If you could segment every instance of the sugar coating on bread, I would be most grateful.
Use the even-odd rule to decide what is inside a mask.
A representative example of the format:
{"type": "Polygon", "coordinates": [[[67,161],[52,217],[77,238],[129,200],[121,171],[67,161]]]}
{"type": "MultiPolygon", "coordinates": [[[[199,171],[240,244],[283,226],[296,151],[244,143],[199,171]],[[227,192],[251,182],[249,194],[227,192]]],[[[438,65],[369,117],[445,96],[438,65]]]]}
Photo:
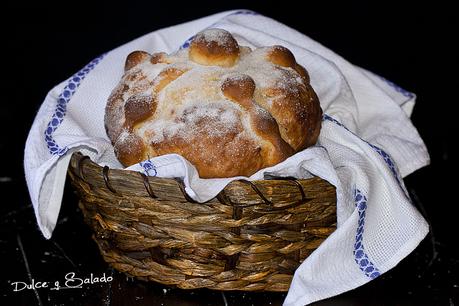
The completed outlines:
{"type": "Polygon", "coordinates": [[[297,63],[293,55],[287,48],[280,46],[263,47],[254,50],[239,45],[229,32],[219,29],[209,29],[197,34],[188,48],[169,55],[165,53],[150,54],[144,51],[135,51],[127,56],[125,67],[125,72],[120,82],[109,97],[106,108],[105,125],[108,135],[114,145],[116,155],[123,165],[128,166],[152,157],[170,153],[180,154],[192,163],[198,170],[200,177],[209,178],[239,176],[249,176],[260,169],[277,164],[295,153],[315,143],[319,134],[322,113],[317,96],[310,85],[307,71],[297,63]]]}

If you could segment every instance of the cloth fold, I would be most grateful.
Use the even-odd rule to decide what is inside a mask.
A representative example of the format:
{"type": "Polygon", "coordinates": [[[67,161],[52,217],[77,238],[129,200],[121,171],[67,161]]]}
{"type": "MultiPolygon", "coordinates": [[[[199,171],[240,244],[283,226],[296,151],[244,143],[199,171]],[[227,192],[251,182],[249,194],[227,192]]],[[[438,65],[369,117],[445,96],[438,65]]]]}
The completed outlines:
{"type": "MultiPolygon", "coordinates": [[[[265,175],[290,176],[305,178],[315,175],[327,180],[337,188],[337,230],[308,257],[297,269],[284,305],[304,305],[360,286],[390,269],[414,249],[428,232],[428,225],[412,204],[403,183],[403,177],[429,163],[429,157],[424,144],[409,118],[415,103],[415,95],[367,70],[357,67],[308,37],[270,18],[245,10],[224,12],[150,33],[98,57],[74,75],[51,90],[43,102],[30,131],[25,150],[24,163],[27,182],[38,224],[44,236],[49,239],[55,227],[60,209],[67,168],[72,152],[79,151],[89,156],[97,163],[115,168],[122,168],[105,133],[104,124],[104,111],[107,98],[122,76],[125,57],[134,50],[144,50],[151,53],[161,51],[169,53],[188,46],[191,36],[206,28],[213,27],[225,29],[234,35],[239,44],[254,47],[270,45],[282,45],[290,49],[299,63],[309,71],[312,85],[319,97],[324,114],[321,133],[317,145],[300,152],[277,165],[259,171],[248,179],[263,179],[265,175]]],[[[186,192],[194,199],[201,202],[212,198],[231,181],[239,178],[201,179],[192,165],[179,155],[171,154],[144,161],[129,168],[153,176],[183,178],[186,192]]]]}

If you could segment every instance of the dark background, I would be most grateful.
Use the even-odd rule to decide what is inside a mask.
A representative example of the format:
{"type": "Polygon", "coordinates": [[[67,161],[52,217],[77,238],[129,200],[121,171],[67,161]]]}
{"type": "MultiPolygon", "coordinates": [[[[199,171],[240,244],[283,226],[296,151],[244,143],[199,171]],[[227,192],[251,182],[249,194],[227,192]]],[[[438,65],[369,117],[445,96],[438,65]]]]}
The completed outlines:
{"type": "Polygon", "coordinates": [[[453,183],[457,183],[453,163],[452,139],[456,139],[455,110],[459,86],[457,41],[459,37],[456,12],[452,7],[438,2],[408,6],[386,2],[371,6],[363,3],[321,4],[307,2],[300,8],[297,4],[281,1],[256,5],[234,1],[223,3],[216,1],[183,4],[171,1],[138,3],[131,1],[120,4],[94,1],[90,6],[79,2],[63,2],[55,5],[8,3],[2,5],[1,48],[4,52],[1,62],[3,76],[0,107],[1,136],[0,141],[0,305],[224,305],[225,301],[230,305],[279,305],[283,300],[284,294],[250,293],[224,293],[205,290],[186,291],[131,280],[107,267],[101,259],[77,208],[76,199],[67,185],[59,221],[51,240],[45,240],[38,231],[25,184],[22,162],[25,139],[34,117],[48,90],[74,73],[98,55],[151,31],[228,9],[247,8],[271,17],[296,29],[325,45],[353,63],[378,73],[418,96],[412,119],[426,143],[431,156],[431,165],[407,177],[405,182],[415,204],[431,224],[431,232],[418,248],[395,268],[377,279],[355,290],[321,302],[316,305],[459,305],[459,248],[457,242],[457,198],[453,183]],[[87,286],[83,289],[55,291],[44,289],[13,292],[10,281],[28,281],[28,271],[36,281],[56,281],[72,270],[83,277],[105,273],[115,278],[111,284],[87,286]]]}

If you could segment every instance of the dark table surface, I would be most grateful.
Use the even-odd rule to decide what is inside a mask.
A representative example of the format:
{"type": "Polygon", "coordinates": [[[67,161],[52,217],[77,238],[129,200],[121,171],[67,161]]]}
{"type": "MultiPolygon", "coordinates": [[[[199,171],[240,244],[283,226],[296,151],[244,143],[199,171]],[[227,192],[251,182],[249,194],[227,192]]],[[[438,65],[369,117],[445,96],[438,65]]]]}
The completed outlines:
{"type": "Polygon", "coordinates": [[[392,270],[364,286],[313,305],[459,305],[459,249],[457,241],[457,198],[453,184],[457,182],[453,166],[452,139],[457,139],[452,108],[457,104],[458,75],[458,54],[454,42],[459,37],[453,8],[434,3],[424,6],[404,7],[386,2],[374,7],[364,4],[309,4],[300,10],[287,1],[261,5],[251,5],[233,2],[226,4],[216,2],[190,3],[181,6],[175,3],[136,3],[131,1],[120,5],[102,1],[86,6],[79,2],[53,7],[19,4],[1,9],[13,17],[11,22],[2,18],[2,48],[8,52],[1,63],[6,80],[0,105],[0,122],[2,126],[0,180],[0,305],[280,305],[286,295],[279,293],[249,293],[202,290],[185,291],[157,284],[133,280],[113,270],[104,263],[77,206],[77,200],[70,186],[66,186],[62,208],[52,239],[46,240],[39,232],[25,184],[22,163],[25,138],[38,108],[49,89],[72,74],[96,56],[148,32],[223,10],[245,7],[272,17],[312,37],[353,63],[375,72],[419,95],[412,119],[426,143],[431,157],[431,165],[408,176],[405,181],[414,203],[430,223],[431,232],[417,249],[392,270]],[[70,271],[78,278],[111,277],[113,281],[82,285],[81,289],[54,290],[47,288],[14,292],[12,282],[62,281],[70,271]]]}

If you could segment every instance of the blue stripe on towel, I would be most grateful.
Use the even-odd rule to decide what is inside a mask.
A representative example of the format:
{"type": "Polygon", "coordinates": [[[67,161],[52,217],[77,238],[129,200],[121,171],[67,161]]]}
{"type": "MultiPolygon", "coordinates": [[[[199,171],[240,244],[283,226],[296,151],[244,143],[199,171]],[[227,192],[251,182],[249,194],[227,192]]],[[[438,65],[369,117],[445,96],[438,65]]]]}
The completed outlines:
{"type": "Polygon", "coordinates": [[[343,128],[347,131],[351,133],[358,138],[366,143],[376,152],[382,157],[385,163],[393,175],[397,182],[399,186],[405,194],[408,200],[409,199],[410,199],[405,187],[403,185],[401,181],[401,177],[399,174],[395,163],[390,155],[382,149],[376,146],[361,138],[351,131],[345,126],[341,123],[332,117],[326,114],[323,115],[323,120],[326,120],[334,123],[343,128]]]}
{"type": "Polygon", "coordinates": [[[410,99],[411,99],[415,97],[414,93],[404,89],[398,85],[391,81],[381,76],[377,75],[379,78],[396,91],[400,93],[404,96],[410,99]]]}
{"type": "Polygon", "coordinates": [[[155,176],[157,175],[157,171],[156,168],[153,163],[149,160],[145,160],[145,161],[139,163],[142,168],[144,169],[145,173],[149,176],[155,176]]]}
{"type": "Polygon", "coordinates": [[[359,216],[354,247],[354,259],[357,264],[362,272],[364,272],[367,277],[374,279],[381,275],[380,271],[369,258],[369,257],[365,251],[363,243],[363,239],[365,220],[367,205],[367,198],[360,190],[356,189],[354,191],[354,197],[356,208],[358,211],[359,216]]]}
{"type": "Polygon", "coordinates": [[[67,146],[62,148],[58,145],[53,137],[53,134],[63,121],[67,111],[67,105],[81,83],[88,73],[94,69],[97,64],[101,61],[105,54],[103,54],[93,60],[78,72],[71,77],[68,81],[62,92],[59,94],[56,107],[50,121],[48,122],[47,127],[44,132],[44,140],[48,148],[50,154],[54,155],[63,156],[68,150],[67,146]]]}

